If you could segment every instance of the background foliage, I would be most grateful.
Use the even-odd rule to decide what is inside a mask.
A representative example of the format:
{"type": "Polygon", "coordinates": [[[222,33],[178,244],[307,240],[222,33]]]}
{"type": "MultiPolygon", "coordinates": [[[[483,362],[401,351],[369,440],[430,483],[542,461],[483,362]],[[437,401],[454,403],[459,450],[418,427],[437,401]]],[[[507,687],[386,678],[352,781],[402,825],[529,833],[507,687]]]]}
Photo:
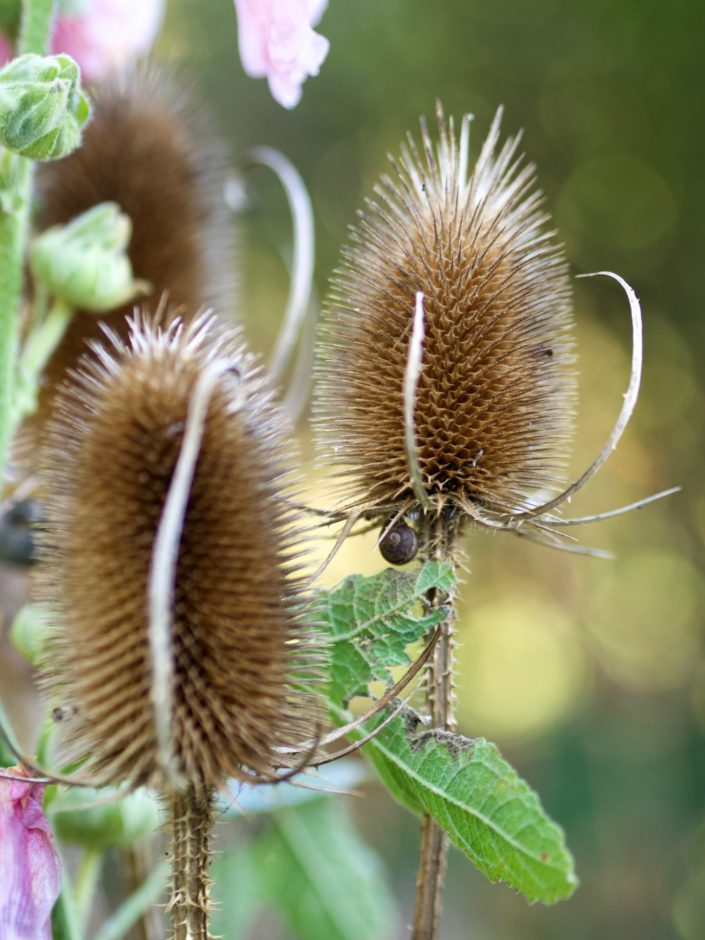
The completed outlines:
{"type": "MultiPolygon", "coordinates": [[[[705,935],[705,665],[703,658],[705,496],[701,483],[704,446],[702,281],[705,137],[698,88],[705,8],[695,0],[608,0],[446,1],[434,5],[418,0],[332,0],[319,30],[331,40],[331,52],[319,78],[308,81],[301,106],[289,114],[272,102],[265,85],[244,78],[236,52],[236,29],[230,0],[172,0],[161,52],[182,63],[208,91],[234,157],[254,143],[278,146],[296,162],[310,188],[317,218],[317,279],[321,295],[355,211],[402,137],[439,97],[452,115],[472,111],[476,152],[498,104],[505,104],[505,132],[524,127],[526,153],[538,163],[540,179],[575,273],[610,268],[634,284],[644,307],[646,338],[645,385],[632,427],[607,468],[571,508],[577,513],[599,511],[680,482],[685,492],[660,505],[582,532],[582,541],[615,550],[616,562],[577,558],[478,531],[468,537],[458,684],[462,733],[494,739],[564,827],[583,884],[571,900],[551,908],[529,907],[506,887],[492,887],[455,852],[451,858],[443,937],[482,940],[616,937],[695,940],[705,935]]],[[[605,281],[576,281],[581,393],[574,471],[592,459],[619,408],[628,373],[628,320],[622,295],[605,281]]],[[[242,315],[254,346],[269,348],[285,298],[286,208],[277,187],[263,174],[254,178],[242,231],[242,315]]],[[[372,785],[348,807],[388,866],[402,912],[388,940],[404,936],[411,910],[417,842],[417,823],[372,785]]],[[[372,538],[350,542],[326,576],[330,583],[353,571],[370,573],[383,567],[372,538]]],[[[11,669],[0,680],[20,712],[32,700],[20,660],[2,651],[11,669]]],[[[273,926],[253,924],[250,937],[276,936],[273,926]]],[[[311,468],[312,499],[326,501],[311,468]]],[[[310,458],[310,443],[302,426],[302,445],[310,458]]]]}

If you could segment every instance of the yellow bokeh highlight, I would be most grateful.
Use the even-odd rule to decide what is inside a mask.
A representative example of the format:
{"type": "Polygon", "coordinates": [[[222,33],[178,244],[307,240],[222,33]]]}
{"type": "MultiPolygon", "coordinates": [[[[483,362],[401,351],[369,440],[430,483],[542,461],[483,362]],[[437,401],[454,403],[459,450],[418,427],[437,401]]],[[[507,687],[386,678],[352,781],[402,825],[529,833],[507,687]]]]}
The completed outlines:
{"type": "Polygon", "coordinates": [[[700,657],[702,624],[705,595],[705,579],[684,557],[666,551],[648,550],[629,554],[616,560],[602,571],[587,594],[583,617],[602,665],[613,678],[636,691],[651,692],[675,689],[688,681],[700,657]]]}
{"type": "Polygon", "coordinates": [[[460,640],[457,658],[458,710],[460,723],[464,733],[502,739],[535,735],[568,718],[579,702],[586,684],[587,666],[578,637],[561,608],[543,599],[523,593],[464,612],[459,625],[460,640]]]}

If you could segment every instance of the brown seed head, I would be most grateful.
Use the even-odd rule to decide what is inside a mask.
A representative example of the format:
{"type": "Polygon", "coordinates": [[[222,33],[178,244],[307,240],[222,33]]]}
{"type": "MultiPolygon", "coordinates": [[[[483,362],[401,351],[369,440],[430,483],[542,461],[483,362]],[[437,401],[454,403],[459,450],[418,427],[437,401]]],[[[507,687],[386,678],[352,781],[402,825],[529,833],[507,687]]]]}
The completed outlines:
{"type": "Polygon", "coordinates": [[[343,491],[348,502],[373,513],[377,507],[417,506],[405,444],[404,385],[417,292],[423,292],[425,337],[413,416],[418,466],[426,497],[433,506],[482,507],[505,512],[531,505],[542,489],[558,484],[571,434],[575,389],[570,292],[563,250],[547,227],[548,217],[541,209],[542,195],[535,187],[535,169],[517,157],[518,137],[498,148],[500,116],[498,112],[473,171],[467,174],[468,123],[465,119],[459,141],[439,113],[440,141],[435,148],[423,123],[423,153],[419,153],[411,136],[391,174],[382,177],[356,228],[333,283],[320,358],[318,423],[322,440],[345,483],[343,491]]]}
{"type": "MultiPolygon", "coordinates": [[[[92,89],[93,117],[84,134],[81,148],[64,160],[42,166],[38,175],[38,229],[65,223],[99,203],[112,200],[131,218],[133,229],[128,251],[135,277],[149,282],[153,289],[147,303],[154,310],[165,290],[173,307],[183,307],[185,316],[211,305],[226,316],[232,301],[232,243],[223,195],[227,161],[224,149],[212,128],[206,108],[154,66],[144,66],[92,89]]],[[[132,303],[101,317],[78,312],[47,368],[43,405],[68,368],[75,366],[90,339],[101,339],[101,323],[106,323],[121,337],[128,335],[125,314],[132,310],[132,303]]]]}
{"type": "Polygon", "coordinates": [[[297,531],[285,498],[290,491],[281,420],[266,391],[258,369],[236,340],[216,334],[211,321],[200,319],[185,327],[177,320],[165,329],[136,319],[126,344],[116,337],[83,359],[80,370],[57,398],[43,470],[48,492],[40,593],[56,614],[57,628],[46,681],[55,700],[76,706],[69,726],[72,751],[111,782],[163,784],[151,694],[153,686],[148,597],[155,539],[184,439],[185,424],[198,378],[215,363],[217,378],[208,403],[178,549],[172,608],[171,639],[172,696],[171,747],[177,773],[192,785],[216,786],[229,776],[251,779],[251,774],[269,775],[285,761],[274,750],[311,736],[311,701],[293,690],[292,677],[311,668],[310,644],[301,617],[302,593],[295,552],[297,531]]]}

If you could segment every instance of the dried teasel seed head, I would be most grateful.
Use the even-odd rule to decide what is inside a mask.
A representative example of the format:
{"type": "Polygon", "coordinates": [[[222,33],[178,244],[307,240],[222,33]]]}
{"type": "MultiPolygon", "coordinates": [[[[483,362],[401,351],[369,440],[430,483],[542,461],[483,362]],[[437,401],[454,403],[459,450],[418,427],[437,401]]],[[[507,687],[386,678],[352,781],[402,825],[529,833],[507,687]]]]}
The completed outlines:
{"type": "Polygon", "coordinates": [[[57,626],[44,671],[52,700],[76,708],[67,724],[69,757],[82,757],[103,782],[163,785],[165,769],[160,756],[159,727],[166,725],[175,775],[191,785],[213,787],[229,777],[270,777],[283,762],[275,750],[311,738],[316,711],[312,699],[298,689],[316,665],[311,639],[303,621],[298,528],[290,507],[290,476],[285,454],[286,431],[253,360],[232,335],[219,332],[209,318],[157,327],[136,317],[126,343],[115,336],[83,358],[80,369],[58,395],[42,469],[48,492],[37,591],[54,613],[57,626]],[[198,399],[202,412],[199,443],[177,540],[167,651],[169,716],[155,712],[152,600],[153,572],[163,562],[155,552],[156,536],[163,531],[166,501],[173,492],[204,374],[211,383],[209,397],[198,399]]]}
{"type": "MultiPolygon", "coordinates": [[[[202,102],[159,67],[144,64],[91,89],[93,117],[84,134],[81,148],[64,160],[41,167],[38,176],[38,206],[36,224],[39,231],[67,223],[101,203],[114,202],[129,219],[133,228],[127,252],[135,278],[151,284],[151,293],[144,305],[156,310],[164,291],[172,307],[179,307],[189,317],[202,308],[213,306],[224,317],[229,313],[233,291],[232,236],[224,195],[228,158],[202,102]]],[[[48,365],[40,408],[44,411],[55,386],[85,351],[88,340],[101,340],[101,323],[106,323],[123,338],[127,335],[126,315],[134,308],[132,302],[120,305],[100,318],[78,311],[48,365]]]]}
{"type": "Polygon", "coordinates": [[[418,550],[418,537],[416,531],[403,520],[398,520],[384,531],[379,543],[380,554],[389,564],[400,565],[407,564],[416,557],[418,550]]]}
{"type": "Polygon", "coordinates": [[[465,513],[478,506],[509,513],[536,503],[542,491],[559,484],[572,431],[575,387],[570,290],[563,251],[549,228],[533,166],[522,164],[516,136],[499,145],[499,111],[473,169],[468,173],[469,118],[464,119],[459,137],[439,111],[439,142],[434,145],[424,123],[421,153],[411,137],[389,175],[382,176],[355,229],[334,280],[320,349],[318,422],[320,438],[339,473],[344,500],[369,515],[406,505],[406,509],[455,507],[465,513]],[[418,292],[423,293],[424,335],[413,412],[415,453],[423,499],[411,476],[408,441],[405,437],[404,386],[418,292]]]}

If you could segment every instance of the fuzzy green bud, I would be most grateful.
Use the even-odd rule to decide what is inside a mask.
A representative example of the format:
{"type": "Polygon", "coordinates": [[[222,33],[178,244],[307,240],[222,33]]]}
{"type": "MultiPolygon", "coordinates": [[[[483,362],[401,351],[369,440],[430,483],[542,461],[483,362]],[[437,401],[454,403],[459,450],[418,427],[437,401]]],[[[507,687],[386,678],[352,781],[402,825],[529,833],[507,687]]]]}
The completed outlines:
{"type": "Polygon", "coordinates": [[[82,130],[90,116],[90,105],[81,88],[79,67],[69,55],[43,56],[28,54],[11,60],[0,72],[0,144],[23,156],[39,160],[61,159],[77,148],[80,142],[82,130]]]}
{"type": "Polygon", "coordinates": [[[131,222],[115,203],[101,203],[76,218],[66,225],[52,227],[36,238],[30,249],[30,262],[34,278],[50,293],[60,298],[72,307],[99,313],[120,306],[148,288],[146,282],[135,280],[126,250],[131,234],[131,222]]]}
{"type": "Polygon", "coordinates": [[[51,621],[48,612],[40,605],[24,605],[16,615],[11,625],[11,640],[16,649],[25,660],[32,666],[36,666],[42,661],[51,631],[51,621]]]}
{"type": "Polygon", "coordinates": [[[52,828],[61,840],[93,849],[102,850],[116,846],[128,846],[153,834],[159,826],[159,810],[155,798],[142,788],[115,802],[83,808],[95,798],[105,799],[107,790],[93,791],[85,789],[81,791],[66,791],[59,794],[51,805],[52,828]]]}

